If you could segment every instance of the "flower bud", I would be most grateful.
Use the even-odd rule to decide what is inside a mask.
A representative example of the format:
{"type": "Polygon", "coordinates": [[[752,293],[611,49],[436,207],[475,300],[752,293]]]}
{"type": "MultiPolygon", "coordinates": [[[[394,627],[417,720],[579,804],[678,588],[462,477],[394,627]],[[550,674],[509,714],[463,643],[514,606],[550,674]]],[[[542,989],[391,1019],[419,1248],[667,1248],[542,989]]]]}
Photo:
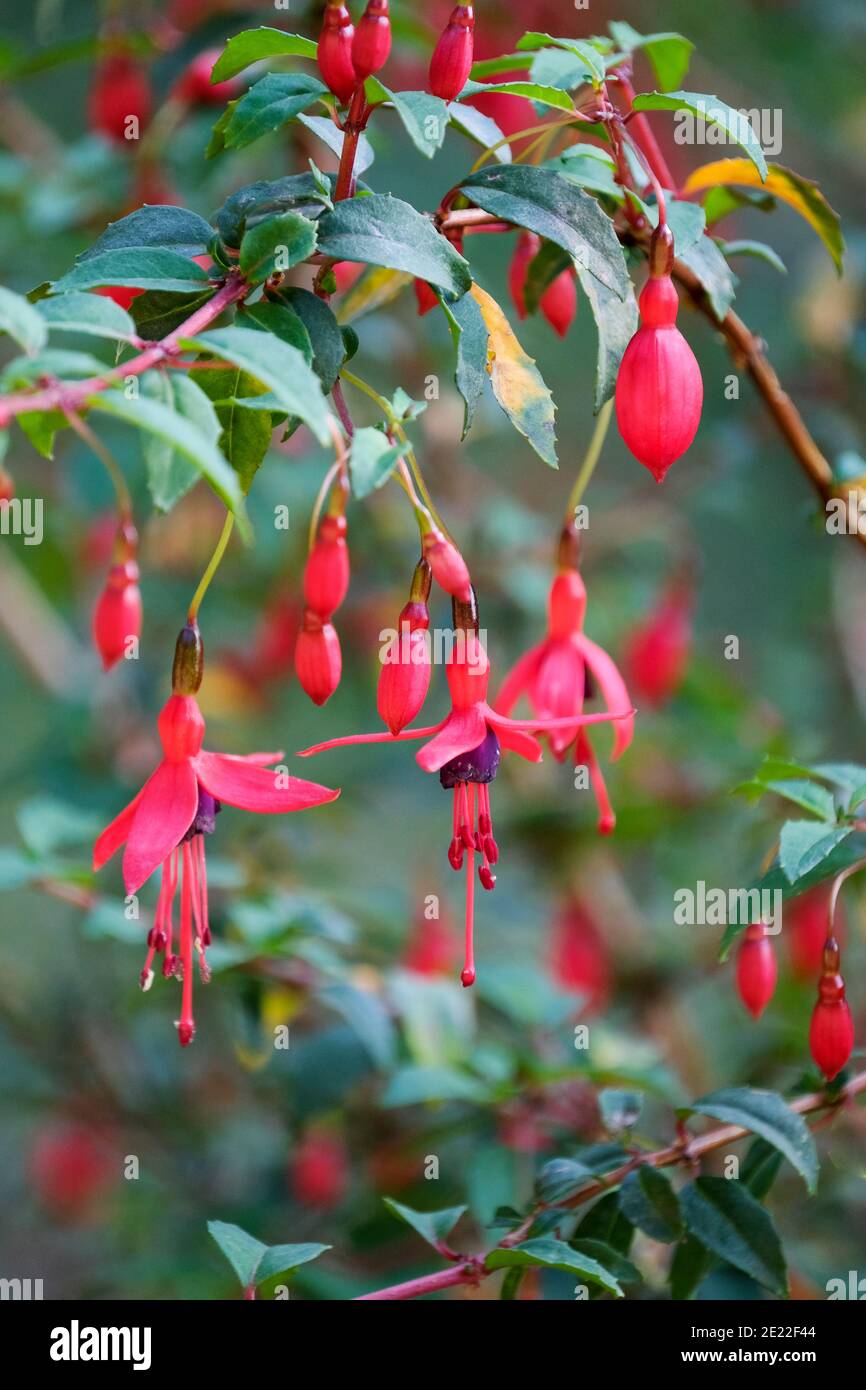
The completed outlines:
{"type": "Polygon", "coordinates": [[[569,898],[562,905],[554,921],[550,940],[549,955],[550,968],[556,983],[566,990],[576,991],[584,997],[581,1013],[597,1012],[605,1006],[611,991],[611,960],[607,944],[586,907],[577,898],[569,898]]]}
{"type": "Polygon", "coordinates": [[[654,611],[635,629],[626,645],[626,664],[629,680],[638,701],[653,707],[660,707],[676,693],[683,679],[691,651],[692,630],[690,593],[684,584],[675,581],[669,588],[654,611]]]}
{"type": "Polygon", "coordinates": [[[367,6],[359,22],[352,41],[352,61],[356,79],[362,81],[382,68],[388,59],[391,45],[391,33],[388,6],[388,0],[368,0],[367,6]]]}
{"type": "Polygon", "coordinates": [[[434,577],[441,588],[454,597],[467,602],[471,600],[472,590],[470,575],[464,559],[452,542],[436,529],[431,529],[422,538],[423,553],[432,571],[434,577]]]}
{"type": "Polygon", "coordinates": [[[146,72],[138,62],[128,54],[117,52],[106,57],[97,65],[90,90],[88,117],[91,130],[121,144],[134,143],[150,117],[152,102],[150,87],[146,72]],[[130,123],[130,117],[135,118],[135,123],[130,123]]]}
{"type": "Polygon", "coordinates": [[[350,575],[349,554],[346,539],[347,526],[345,516],[328,514],[319,523],[315,542],[308,556],[304,572],[303,587],[305,603],[319,617],[326,620],[340,607],[347,593],[350,575]]]}
{"type": "Polygon", "coordinates": [[[425,316],[429,311],[438,306],[439,300],[435,292],[427,282],[416,278],[414,282],[414,289],[417,302],[419,318],[425,316]]]}
{"type": "MultiPolygon", "coordinates": [[[[824,951],[829,929],[829,911],[830,889],[828,885],[820,885],[795,899],[786,906],[785,923],[785,935],[788,944],[793,972],[802,980],[811,981],[821,972],[824,951]]],[[[844,914],[841,902],[837,902],[834,918],[833,931],[838,941],[844,937],[844,914]]]]}
{"type": "Polygon", "coordinates": [[[736,974],[738,991],[742,1001],[753,1017],[758,1018],[773,997],[777,978],[777,963],[772,942],[767,935],[765,924],[757,923],[749,926],[737,953],[736,974]]]}
{"type": "Polygon", "coordinates": [[[555,278],[540,297],[539,304],[542,313],[559,337],[565,337],[577,313],[577,291],[574,271],[569,266],[555,278]]]}
{"type": "Polygon", "coordinates": [[[466,84],[473,63],[474,29],[474,13],[472,5],[458,5],[452,12],[447,26],[441,35],[431,58],[428,89],[432,94],[449,102],[455,100],[466,84]]]}
{"type": "Polygon", "coordinates": [[[385,650],[377,690],[377,706],[380,717],[394,736],[412,722],[424,704],[429,688],[431,672],[431,661],[429,635],[429,611],[425,602],[410,602],[402,609],[399,617],[397,634],[385,650]]]}
{"type": "Polygon", "coordinates": [[[290,1171],[292,1192],[297,1202],[304,1207],[310,1207],[326,1210],[338,1205],[347,1191],[349,1182],[349,1169],[347,1151],[341,1139],[325,1132],[310,1131],[302,1139],[294,1153],[290,1171]]]}
{"type": "Polygon", "coordinates": [[[14,480],[10,474],[0,466],[0,504],[4,504],[13,500],[15,495],[15,487],[14,480]]]}
{"type": "Polygon", "coordinates": [[[243,85],[236,77],[214,84],[211,80],[211,73],[222,52],[218,47],[198,54],[190,63],[181,77],[175,89],[176,95],[179,99],[191,105],[220,105],[237,98],[243,90],[243,85]]]}
{"type": "Polygon", "coordinates": [[[534,233],[522,230],[518,236],[510,263],[509,274],[509,287],[513,304],[520,319],[525,319],[527,312],[525,301],[525,287],[529,266],[540,248],[540,238],[534,233]]]}
{"type": "Polygon", "coordinates": [[[177,637],[172,669],[172,690],[174,695],[185,696],[194,696],[200,688],[204,670],[204,651],[202,639],[197,623],[192,619],[182,629],[177,637]]]}
{"type": "Polygon", "coordinates": [[[142,624],[142,599],[138,585],[139,569],[134,559],[111,567],[104,587],[95,607],[92,624],[93,640],[106,672],[126,654],[128,639],[140,637],[142,624]]]}
{"type": "Polygon", "coordinates": [[[341,675],[341,652],[339,638],[333,626],[308,609],[304,614],[295,649],[295,669],[299,682],[306,693],[316,705],[323,705],[338,687],[341,675]]]}
{"type": "Polygon", "coordinates": [[[812,1015],[809,1039],[811,1056],[828,1081],[832,1081],[848,1062],[854,1045],[854,1026],[850,1008],[846,1000],[844,980],[839,972],[840,961],[838,944],[833,937],[828,937],[823,954],[823,970],[819,983],[819,997],[812,1015]]]}
{"type": "Polygon", "coordinates": [[[327,86],[338,98],[341,103],[347,103],[352,94],[358,81],[352,61],[352,45],[355,32],[348,9],[339,0],[335,3],[328,1],[323,16],[323,25],[318,42],[317,56],[320,73],[327,86]]]}

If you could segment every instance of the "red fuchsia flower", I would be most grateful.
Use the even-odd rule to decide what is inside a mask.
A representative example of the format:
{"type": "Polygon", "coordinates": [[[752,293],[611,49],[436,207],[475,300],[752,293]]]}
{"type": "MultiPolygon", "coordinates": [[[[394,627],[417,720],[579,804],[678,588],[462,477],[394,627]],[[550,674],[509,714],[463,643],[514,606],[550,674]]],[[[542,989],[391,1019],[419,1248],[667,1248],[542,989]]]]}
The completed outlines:
{"type": "Polygon", "coordinates": [[[423,706],[429,689],[431,666],[428,601],[432,577],[429,563],[422,557],[414,571],[409,600],[400,613],[397,631],[381,654],[382,666],[377,687],[377,706],[380,717],[395,736],[414,719],[423,706]]]}
{"type": "Polygon", "coordinates": [[[838,944],[833,936],[829,936],[824,947],[822,972],[819,982],[819,996],[812,1015],[809,1039],[811,1054],[816,1064],[828,1081],[832,1081],[847,1063],[854,1048],[854,1023],[846,997],[844,980],[840,972],[840,954],[838,944]]]}
{"type": "Polygon", "coordinates": [[[104,670],[109,670],[128,652],[130,640],[140,638],[142,623],[142,599],[138,585],[139,569],[136,560],[138,536],[131,522],[122,522],[116,536],[113,562],[94,611],[92,626],[94,643],[101,658],[104,670]]]}
{"type": "Polygon", "coordinates": [[[773,997],[777,980],[777,963],[773,943],[763,922],[749,925],[737,953],[736,970],[737,989],[743,1004],[755,1019],[759,1018],[773,997]]]}
{"type": "Polygon", "coordinates": [[[691,348],[676,326],[678,296],[670,274],[673,264],[673,238],[668,226],[659,226],[653,234],[650,252],[650,274],[639,301],[641,323],[622,357],[616,384],[616,413],[621,436],[635,457],[650,470],[658,483],[662,481],[669,467],[690,447],[700,422],[703,391],[700,370],[691,348]]]}
{"type": "Polygon", "coordinates": [[[380,70],[387,61],[391,46],[391,33],[388,0],[369,0],[366,8],[358,24],[353,37],[351,54],[356,80],[362,81],[380,70]]]}
{"type": "Polygon", "coordinates": [[[524,694],[539,721],[557,721],[547,740],[556,760],[564,761],[576,740],[575,760],[588,768],[600,813],[598,827],[601,834],[613,833],[616,821],[600,768],[589,739],[579,724],[589,681],[596,680],[608,710],[618,716],[612,757],[616,761],[627,749],[634,735],[629,693],[617,667],[605,651],[587,637],[583,630],[587,591],[577,566],[577,534],[570,527],[564,530],[560,547],[560,569],[552,583],[549,598],[548,636],[521,657],[507,676],[494,703],[504,713],[508,715],[524,694]],[[569,729],[566,716],[575,715],[575,723],[569,729]]]}
{"type": "Polygon", "coordinates": [[[148,123],[152,107],[152,96],[146,71],[133,57],[125,53],[119,52],[107,56],[97,65],[90,90],[88,113],[90,129],[117,143],[126,144],[131,128],[128,123],[130,117],[137,118],[139,134],[148,123]]]}
{"type": "Polygon", "coordinates": [[[554,920],[549,943],[549,959],[551,972],[557,984],[567,989],[578,991],[586,1000],[581,1011],[583,1015],[595,1014],[604,1008],[610,995],[612,971],[609,950],[590,913],[582,902],[570,894],[561,905],[554,920]]]}
{"type": "Polygon", "coordinates": [[[474,33],[474,11],[472,5],[457,5],[452,12],[447,26],[441,35],[431,58],[428,89],[434,95],[448,102],[455,100],[466,84],[473,63],[474,33]]]}
{"type": "MultiPolygon", "coordinates": [[[[565,337],[577,313],[577,293],[574,269],[568,267],[555,278],[539,298],[539,306],[544,316],[560,337],[565,337]]],[[[509,286],[513,303],[520,319],[525,319],[528,313],[525,297],[526,283],[530,264],[541,247],[541,239],[534,233],[523,231],[518,236],[509,271],[509,286]]]]}
{"type": "Polygon", "coordinates": [[[192,105],[220,105],[237,98],[243,90],[243,84],[237,77],[214,84],[211,80],[212,69],[223,51],[218,48],[213,48],[200,53],[194,58],[180,78],[176,88],[176,94],[179,99],[192,105]]]}
{"type": "Polygon", "coordinates": [[[293,1195],[300,1205],[328,1211],[339,1205],[348,1190],[349,1180],[349,1167],[346,1146],[339,1137],[322,1130],[310,1130],[301,1140],[295,1150],[290,1168],[290,1178],[293,1195]]]}
{"type": "Polygon", "coordinates": [[[317,48],[317,61],[322,78],[341,103],[349,102],[358,81],[352,59],[352,47],[355,32],[348,9],[338,0],[335,4],[329,0],[324,10],[322,27],[317,48]]]}
{"type": "Polygon", "coordinates": [[[453,600],[455,641],[445,663],[453,707],[444,720],[433,726],[403,729],[396,735],[388,733],[362,734],[333,739],[305,750],[299,756],[310,756],[337,746],[424,738],[428,741],[415,757],[420,767],[428,773],[439,773],[442,787],[453,792],[453,831],[448,851],[449,864],[457,872],[467,863],[465,957],[461,980],[465,987],[475,983],[473,935],[474,909],[475,855],[479,856],[478,876],[485,890],[493,890],[496,880],[493,870],[500,854],[493,833],[489,787],[499,771],[502,748],[535,763],[541,760],[542,749],[533,732],[572,728],[618,718],[616,714],[571,715],[565,720],[513,720],[494,710],[488,702],[489,659],[478,635],[474,594],[469,603],[453,600]]]}
{"type": "Polygon", "coordinates": [[[837,903],[831,932],[830,915],[830,886],[824,884],[808,891],[786,905],[785,930],[793,971],[801,979],[811,981],[821,972],[825,945],[830,934],[842,944],[844,937],[844,914],[841,903],[837,903]]]}
{"type": "Polygon", "coordinates": [[[422,535],[422,551],[436,581],[445,592],[463,602],[470,602],[472,594],[471,578],[465,561],[456,546],[438,528],[432,527],[422,535]]]}
{"type": "Polygon", "coordinates": [[[691,653],[692,635],[692,595],[690,585],[681,578],[675,578],[666,589],[657,605],[631,635],[626,644],[625,664],[630,683],[637,699],[650,707],[661,707],[678,691],[685,674],[691,653]]]}
{"type": "Polygon", "coordinates": [[[294,660],[296,675],[304,691],[315,704],[320,706],[327,702],[339,685],[342,668],[342,659],[339,637],[333,625],[306,608],[296,640],[294,660]]]}
{"type": "Polygon", "coordinates": [[[259,813],[280,813],[302,810],[335,800],[340,791],[269,770],[267,765],[281,761],[281,752],[230,756],[203,750],[205,723],[195,697],[203,675],[203,649],[198,627],[189,623],[178,636],[172,676],[172,694],[159,715],[158,726],[164,757],[140,792],[96,840],[93,857],[94,870],[98,870],[124,845],[123,874],[127,894],[135,894],[159,867],[162,871],[161,886],[141,979],[143,990],[152,984],[154,956],[164,953],[163,976],[179,976],[183,983],[181,1017],[177,1025],[181,1046],[191,1044],[195,1030],[192,1011],[193,955],[197,954],[202,980],[210,978],[205,953],[210,940],[204,836],[213,832],[222,803],[259,813]],[[174,900],[180,885],[180,953],[174,954],[174,900]]]}
{"type": "Polygon", "coordinates": [[[116,1184],[120,1172],[118,1156],[114,1153],[106,1135],[77,1120],[53,1122],[36,1133],[27,1158],[27,1175],[31,1186],[44,1206],[60,1217],[68,1220],[85,1218],[95,1213],[109,1189],[116,1184]]]}

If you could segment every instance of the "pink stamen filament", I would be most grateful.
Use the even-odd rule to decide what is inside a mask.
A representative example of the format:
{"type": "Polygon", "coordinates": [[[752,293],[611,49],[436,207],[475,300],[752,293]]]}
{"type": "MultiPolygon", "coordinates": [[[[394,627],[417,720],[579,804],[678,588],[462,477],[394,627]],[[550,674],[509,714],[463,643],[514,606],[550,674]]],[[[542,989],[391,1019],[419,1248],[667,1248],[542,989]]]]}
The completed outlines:
{"type": "MultiPolygon", "coordinates": [[[[464,965],[461,975],[461,982],[465,988],[474,984],[476,975],[474,959],[474,896],[475,874],[475,850],[473,845],[468,851],[466,870],[466,905],[464,965]]],[[[475,799],[475,790],[474,783],[470,794],[466,784],[462,784],[465,792],[469,824],[474,826],[475,799]]]]}
{"type": "Polygon", "coordinates": [[[578,736],[577,745],[577,762],[587,764],[591,782],[599,810],[599,831],[604,834],[613,832],[616,821],[615,813],[609,798],[603,775],[587,735],[581,732],[578,736]]]}
{"type": "Polygon", "coordinates": [[[183,877],[181,895],[181,957],[183,976],[181,1017],[178,1024],[179,1040],[182,1046],[187,1046],[192,1042],[195,1028],[192,1012],[193,971],[192,966],[193,947],[192,926],[192,887],[193,873],[192,856],[189,841],[183,843],[183,877]]]}

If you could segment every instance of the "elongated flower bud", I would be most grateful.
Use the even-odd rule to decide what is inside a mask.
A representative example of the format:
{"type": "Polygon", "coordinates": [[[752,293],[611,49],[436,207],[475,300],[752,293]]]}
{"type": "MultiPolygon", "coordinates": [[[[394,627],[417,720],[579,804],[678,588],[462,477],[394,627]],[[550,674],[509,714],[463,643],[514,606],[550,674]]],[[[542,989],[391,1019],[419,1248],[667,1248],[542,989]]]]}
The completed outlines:
{"type": "Polygon", "coordinates": [[[316,705],[323,705],[338,687],[341,675],[342,662],[339,638],[333,626],[310,610],[306,610],[297,639],[295,650],[295,670],[302,688],[316,705]]]}
{"type": "Polygon", "coordinates": [[[554,279],[541,296],[539,306],[544,316],[559,337],[565,337],[577,313],[577,291],[574,271],[568,267],[554,279]]]}
{"type": "Polygon", "coordinates": [[[430,62],[428,88],[431,93],[449,102],[455,100],[466,84],[472,66],[474,41],[474,11],[472,5],[459,5],[452,11],[449,21],[436,46],[430,62]]]}
{"type": "Polygon", "coordinates": [[[596,1012],[605,1006],[610,993],[612,973],[609,949],[595,922],[583,903],[570,896],[561,906],[553,923],[549,948],[549,961],[552,974],[556,982],[565,989],[578,991],[585,998],[582,1014],[596,1012]]]}
{"type": "Polygon", "coordinates": [[[104,58],[96,68],[90,90],[88,113],[90,129],[117,143],[135,142],[149,119],[152,106],[151,90],[146,72],[134,58],[124,53],[115,53],[104,58]]]}
{"type": "Polygon", "coordinates": [[[427,604],[432,576],[429,564],[422,558],[416,567],[409,600],[401,611],[396,635],[382,652],[382,666],[377,687],[377,708],[382,720],[394,736],[411,723],[422,707],[428,693],[431,673],[431,659],[429,637],[429,609],[427,604]]]}
{"type": "Polygon", "coordinates": [[[139,569],[136,562],[137,534],[131,523],[123,522],[118,529],[114,549],[114,560],[95,608],[92,623],[93,640],[106,672],[130,650],[129,643],[140,638],[142,623],[142,601],[138,585],[139,569]]]}
{"type": "Polygon", "coordinates": [[[673,239],[667,226],[654,232],[650,255],[650,277],[639,298],[641,324],[625,351],[618,374],[616,390],[616,413],[621,436],[635,457],[650,470],[658,482],[662,481],[669,467],[691,446],[701,417],[703,391],[700,370],[691,348],[676,327],[678,296],[669,272],[673,261],[673,239]]]}
{"type": "Polygon", "coordinates": [[[352,96],[357,80],[352,60],[352,45],[355,32],[348,9],[337,0],[337,3],[328,3],[324,11],[322,28],[317,47],[317,57],[320,73],[327,86],[338,98],[341,103],[346,103],[352,96]]]}
{"type": "Polygon", "coordinates": [[[454,597],[467,602],[471,599],[472,589],[469,571],[462,556],[452,542],[436,529],[432,529],[425,534],[422,540],[423,554],[430,566],[434,577],[441,588],[454,597]]]}
{"type": "Polygon", "coordinates": [[[301,1206],[328,1210],[338,1205],[346,1193],[349,1183],[349,1166],[347,1150],[341,1138],[323,1131],[310,1131],[303,1138],[294,1152],[290,1170],[292,1193],[301,1206]]]}
{"type": "Polygon", "coordinates": [[[347,526],[345,515],[325,515],[319,523],[316,539],[307,559],[303,582],[304,596],[307,607],[325,621],[342,605],[348,589],[350,573],[349,554],[346,539],[347,526]]]}
{"type": "Polygon", "coordinates": [[[692,635],[691,596],[686,584],[674,582],[663,596],[657,607],[633,633],[626,646],[626,663],[630,683],[639,701],[653,707],[660,707],[676,693],[682,681],[690,656],[692,635]]]}
{"type": "MultiPolygon", "coordinates": [[[[820,885],[799,897],[786,906],[785,931],[793,971],[801,980],[810,981],[821,973],[824,951],[830,927],[829,918],[830,886],[820,885]]],[[[842,903],[838,902],[834,913],[833,934],[841,944],[844,936],[844,914],[842,903]]]]}
{"type": "Polygon", "coordinates": [[[0,466],[0,504],[7,503],[13,499],[15,495],[15,487],[14,480],[10,474],[0,466]]]}
{"type": "Polygon", "coordinates": [[[368,4],[357,26],[352,42],[352,59],[356,80],[362,81],[382,68],[388,59],[391,45],[391,33],[388,0],[368,0],[368,4]]]}
{"type": "Polygon", "coordinates": [[[850,1008],[846,1000],[844,980],[839,972],[840,961],[838,944],[831,936],[824,945],[823,970],[819,983],[819,997],[812,1016],[809,1037],[811,1056],[828,1081],[832,1081],[848,1062],[854,1045],[854,1026],[850,1008]]]}
{"type": "Polygon", "coordinates": [[[237,77],[212,84],[211,75],[214,66],[221,55],[222,49],[214,48],[203,51],[192,60],[182,75],[176,87],[176,94],[178,98],[192,105],[220,105],[237,98],[243,90],[243,85],[237,77]]]}
{"type": "Polygon", "coordinates": [[[753,1017],[758,1018],[772,998],[775,990],[777,977],[777,964],[773,945],[762,922],[748,926],[743,942],[738,951],[736,969],[737,987],[742,1001],[753,1017]]]}
{"type": "Polygon", "coordinates": [[[540,239],[534,232],[520,231],[516,242],[509,269],[509,288],[513,304],[520,319],[525,319],[527,312],[525,301],[525,287],[529,266],[540,248],[540,239]]]}

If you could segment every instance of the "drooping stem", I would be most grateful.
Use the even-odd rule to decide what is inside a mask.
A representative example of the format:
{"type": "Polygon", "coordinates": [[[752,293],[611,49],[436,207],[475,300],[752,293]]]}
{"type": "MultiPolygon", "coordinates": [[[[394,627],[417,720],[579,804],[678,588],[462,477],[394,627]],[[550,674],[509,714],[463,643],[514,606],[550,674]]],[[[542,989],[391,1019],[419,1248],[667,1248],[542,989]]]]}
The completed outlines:
{"type": "Polygon", "coordinates": [[[637,140],[645,156],[657,179],[665,188],[673,190],[676,186],[675,182],[659,145],[644,113],[633,111],[635,92],[628,78],[620,71],[618,75],[620,89],[629,108],[626,118],[635,131],[637,140]]]}
{"type": "Polygon", "coordinates": [[[441,530],[447,535],[447,528],[439,515],[428,489],[416,456],[406,433],[388,401],[367,383],[344,368],[341,373],[342,378],[373,401],[378,406],[399,442],[405,445],[405,457],[411,470],[414,483],[430,515],[441,530]]]}
{"type": "Polygon", "coordinates": [[[130,493],[121,469],[111,452],[83,420],[73,411],[65,410],[64,414],[67,422],[103,464],[110,477],[116,495],[118,512],[121,522],[131,521],[132,516],[132,505],[130,493]]]}
{"type": "Polygon", "coordinates": [[[188,613],[188,623],[195,623],[201,602],[223,558],[232,533],[235,519],[233,513],[228,511],[218,541],[191,601],[188,613]]]}
{"type": "Polygon", "coordinates": [[[593,475],[601,454],[609,426],[614,403],[612,396],[602,407],[597,418],[594,430],[573,486],[569,494],[565,510],[565,520],[567,524],[573,520],[575,511],[580,502],[593,475]]]}

